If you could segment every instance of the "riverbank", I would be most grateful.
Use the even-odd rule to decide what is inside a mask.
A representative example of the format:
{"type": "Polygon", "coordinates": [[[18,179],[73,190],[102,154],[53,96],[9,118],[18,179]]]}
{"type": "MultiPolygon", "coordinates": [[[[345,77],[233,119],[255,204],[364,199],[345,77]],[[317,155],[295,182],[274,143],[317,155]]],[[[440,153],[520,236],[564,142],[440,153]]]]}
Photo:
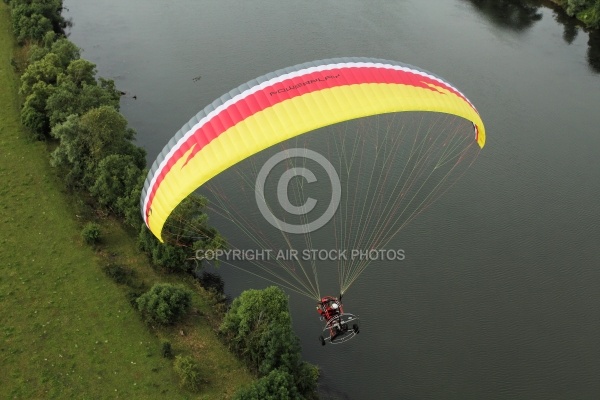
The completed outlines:
{"type": "Polygon", "coordinates": [[[218,339],[210,323],[211,303],[199,288],[194,295],[194,312],[179,327],[150,330],[129,303],[126,294],[129,289],[112,282],[101,269],[108,261],[131,268],[147,287],[157,282],[176,281],[176,277],[162,275],[148,267],[146,257],[138,252],[135,239],[116,222],[107,218],[100,218],[103,242],[96,251],[83,243],[79,235],[85,218],[85,202],[65,192],[61,179],[49,163],[49,154],[45,143],[28,141],[19,116],[18,78],[10,63],[15,49],[8,6],[0,2],[0,102],[0,233],[0,327],[3,340],[0,350],[0,364],[5,372],[0,375],[0,398],[190,398],[195,395],[180,388],[171,360],[160,356],[161,339],[171,340],[175,354],[190,354],[203,361],[205,384],[199,395],[211,398],[230,398],[239,387],[252,381],[252,376],[218,339]]]}

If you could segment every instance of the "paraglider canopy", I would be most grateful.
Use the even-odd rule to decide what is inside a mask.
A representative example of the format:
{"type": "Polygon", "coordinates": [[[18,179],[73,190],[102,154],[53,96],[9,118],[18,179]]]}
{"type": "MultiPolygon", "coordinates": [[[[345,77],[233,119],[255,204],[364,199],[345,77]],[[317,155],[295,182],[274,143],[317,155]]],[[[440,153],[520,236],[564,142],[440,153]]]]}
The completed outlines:
{"type": "Polygon", "coordinates": [[[151,167],[141,195],[141,211],[146,224],[156,237],[162,241],[162,230],[169,215],[184,198],[209,180],[233,165],[273,145],[315,129],[348,120],[379,114],[407,111],[429,111],[455,115],[472,122],[474,129],[473,140],[482,148],[485,143],[485,129],[477,110],[463,94],[448,82],[419,68],[398,62],[367,58],[338,58],[305,63],[270,73],[242,85],[216,100],[193,118],[172,138],[151,167]]]}
{"type": "MultiPolygon", "coordinates": [[[[457,88],[438,76],[413,66],[393,61],[367,58],[338,58],[305,63],[270,73],[241,85],[207,106],[180,129],[164,148],[150,169],[141,194],[141,212],[147,226],[158,239],[172,241],[178,246],[188,246],[213,234],[202,227],[209,215],[201,210],[194,214],[186,213],[186,198],[198,189],[208,196],[200,201],[217,219],[216,227],[227,233],[228,239],[218,238],[202,249],[207,257],[195,258],[202,261],[209,260],[208,252],[229,249],[242,252],[250,242],[257,257],[219,261],[318,301],[322,299],[319,278],[331,282],[330,272],[337,273],[340,298],[374,260],[391,265],[405,256],[396,249],[385,248],[395,235],[456,183],[477,157],[486,140],[485,128],[476,108],[457,88]],[[315,251],[310,258],[263,257],[263,249],[269,254],[298,254],[301,249],[315,251]],[[308,173],[307,160],[323,167],[328,179],[318,179],[308,173]],[[331,194],[331,201],[317,201],[306,195],[305,189],[313,194],[331,194]],[[286,168],[278,182],[268,181],[278,168],[286,168]],[[329,259],[316,258],[317,245],[329,255],[329,259]],[[314,182],[332,183],[320,191],[315,189],[314,182]],[[274,217],[277,210],[284,210],[287,214],[274,217]],[[339,250],[332,259],[330,250],[339,250]],[[278,202],[267,202],[276,195],[278,202]],[[287,225],[299,228],[288,231],[287,225]],[[246,235],[241,241],[237,233],[246,235]]],[[[352,315],[343,320],[328,318],[328,323],[339,324],[344,332],[354,331],[352,315]]],[[[345,315],[340,301],[338,308],[329,307],[330,315],[345,315]]]]}

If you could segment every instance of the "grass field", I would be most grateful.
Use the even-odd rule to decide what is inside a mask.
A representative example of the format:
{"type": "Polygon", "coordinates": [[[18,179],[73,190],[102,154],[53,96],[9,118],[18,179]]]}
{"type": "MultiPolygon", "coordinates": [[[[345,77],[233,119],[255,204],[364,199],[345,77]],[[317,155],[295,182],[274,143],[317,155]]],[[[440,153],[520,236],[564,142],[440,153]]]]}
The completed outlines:
{"type": "Polygon", "coordinates": [[[147,287],[158,281],[172,281],[178,278],[161,276],[148,267],[144,257],[137,252],[134,240],[115,221],[101,220],[104,241],[99,252],[83,244],[79,236],[82,221],[75,216],[78,207],[72,197],[62,191],[62,184],[49,164],[46,144],[28,141],[19,121],[18,80],[10,63],[14,48],[7,5],[0,1],[0,399],[21,398],[27,399],[58,398],[98,399],[105,398],[149,399],[158,398],[229,398],[240,385],[249,383],[253,378],[219,341],[203,315],[211,311],[206,299],[198,290],[194,300],[198,313],[191,316],[180,326],[155,331],[144,324],[130,305],[126,296],[127,288],[116,284],[103,273],[102,268],[110,254],[111,261],[133,268],[147,287]],[[207,382],[204,390],[196,395],[180,388],[170,360],[162,358],[160,352],[160,338],[171,339],[176,354],[192,354],[202,363],[207,382]],[[183,328],[185,336],[178,334],[183,328]]]}

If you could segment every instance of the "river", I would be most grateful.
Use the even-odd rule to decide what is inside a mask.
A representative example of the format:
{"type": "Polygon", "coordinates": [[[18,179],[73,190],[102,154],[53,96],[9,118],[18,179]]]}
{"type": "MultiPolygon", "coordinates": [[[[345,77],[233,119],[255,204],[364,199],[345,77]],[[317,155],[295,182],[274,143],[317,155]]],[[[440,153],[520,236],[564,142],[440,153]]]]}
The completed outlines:
{"type": "MultiPolygon", "coordinates": [[[[81,55],[97,64],[99,75],[113,79],[125,93],[120,107],[152,161],[171,136],[194,114],[230,89],[265,73],[306,61],[343,56],[362,56],[396,60],[425,68],[453,83],[475,103],[487,126],[488,142],[476,162],[453,189],[400,233],[394,244],[405,250],[406,259],[395,268],[372,268],[366,272],[345,297],[345,306],[361,316],[361,334],[345,345],[320,347],[316,338],[320,331],[313,303],[292,293],[289,300],[296,331],[301,340],[305,359],[322,367],[322,398],[357,399],[597,399],[600,393],[600,44],[597,34],[590,36],[565,17],[548,8],[505,0],[304,1],[118,0],[66,0],[66,16],[74,20],[69,39],[85,50],[81,55]]],[[[262,288],[269,284],[223,267],[227,293],[235,296],[248,287],[262,288]]]]}

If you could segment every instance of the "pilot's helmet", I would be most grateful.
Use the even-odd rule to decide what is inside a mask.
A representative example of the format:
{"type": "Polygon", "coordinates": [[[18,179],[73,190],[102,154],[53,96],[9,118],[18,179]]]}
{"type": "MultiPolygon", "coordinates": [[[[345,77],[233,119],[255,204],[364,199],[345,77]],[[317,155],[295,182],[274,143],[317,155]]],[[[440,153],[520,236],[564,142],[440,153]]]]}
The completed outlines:
{"type": "Polygon", "coordinates": [[[337,303],[333,303],[332,306],[332,308],[337,309],[338,308],[338,304],[337,303]]]}

